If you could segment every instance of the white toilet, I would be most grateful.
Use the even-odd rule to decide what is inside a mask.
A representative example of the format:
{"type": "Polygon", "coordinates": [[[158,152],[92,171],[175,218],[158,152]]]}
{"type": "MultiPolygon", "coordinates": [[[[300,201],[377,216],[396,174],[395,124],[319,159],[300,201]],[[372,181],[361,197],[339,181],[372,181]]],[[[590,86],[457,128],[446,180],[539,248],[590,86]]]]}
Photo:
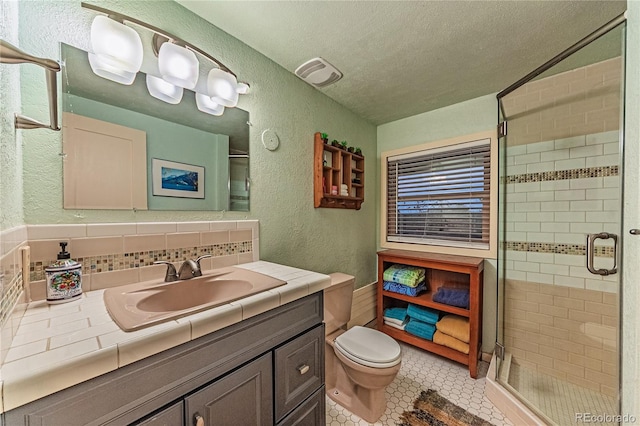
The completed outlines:
{"type": "Polygon", "coordinates": [[[326,392],[331,399],[366,421],[373,423],[379,419],[386,409],[385,389],[394,379],[401,367],[401,348],[395,340],[383,333],[373,329],[357,326],[347,330],[347,324],[350,319],[353,292],[354,276],[334,272],[331,276],[331,285],[324,290],[325,352],[325,370],[326,392]]]}

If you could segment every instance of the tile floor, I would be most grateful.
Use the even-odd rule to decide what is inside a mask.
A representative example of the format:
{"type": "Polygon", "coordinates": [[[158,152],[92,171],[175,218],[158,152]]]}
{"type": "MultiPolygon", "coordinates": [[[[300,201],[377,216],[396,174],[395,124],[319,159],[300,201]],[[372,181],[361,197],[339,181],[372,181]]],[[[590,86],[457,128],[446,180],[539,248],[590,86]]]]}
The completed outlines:
{"type": "MultiPolygon", "coordinates": [[[[401,369],[395,380],[387,388],[387,408],[384,414],[374,425],[395,426],[399,421],[401,414],[405,411],[413,409],[413,402],[422,390],[433,389],[453,403],[490,422],[496,426],[513,425],[484,395],[485,379],[488,364],[483,362],[477,381],[471,378],[466,366],[457,363],[406,344],[399,342],[402,348],[403,356],[401,369]]],[[[326,425],[334,426],[371,425],[326,397],[326,425]]]]}
{"type": "MultiPolygon", "coordinates": [[[[538,408],[557,424],[562,425],[576,423],[576,413],[593,413],[613,415],[618,414],[616,399],[591,390],[587,389],[539,372],[533,371],[512,361],[510,368],[508,383],[534,406],[538,408]]],[[[615,423],[603,423],[591,422],[592,426],[611,425],[615,423]]]]}

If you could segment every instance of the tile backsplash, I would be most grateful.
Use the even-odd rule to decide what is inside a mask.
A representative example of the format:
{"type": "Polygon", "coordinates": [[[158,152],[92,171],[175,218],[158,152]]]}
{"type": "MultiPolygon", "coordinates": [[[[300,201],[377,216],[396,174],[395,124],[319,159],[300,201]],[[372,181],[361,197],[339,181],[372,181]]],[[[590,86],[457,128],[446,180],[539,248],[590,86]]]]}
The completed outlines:
{"type": "Polygon", "coordinates": [[[202,269],[206,269],[227,266],[259,260],[258,249],[258,221],[227,221],[219,222],[162,223],[65,225],[61,230],[49,225],[28,226],[29,245],[31,249],[30,275],[33,299],[44,299],[45,283],[45,268],[55,260],[61,240],[68,243],[67,249],[73,259],[82,264],[84,290],[89,291],[162,277],[166,269],[166,265],[154,265],[155,261],[162,260],[174,262],[178,268],[182,261],[207,254],[213,257],[201,260],[202,269]]]}
{"type": "Polygon", "coordinates": [[[83,291],[89,291],[154,279],[162,279],[167,266],[152,264],[159,259],[174,262],[178,268],[183,260],[209,254],[213,257],[201,260],[202,268],[206,270],[259,260],[259,224],[257,220],[237,221],[128,223],[96,224],[27,225],[4,231],[0,234],[1,263],[0,279],[2,292],[0,302],[0,362],[3,358],[15,332],[15,328],[26,305],[23,295],[22,256],[20,248],[30,246],[29,278],[32,301],[46,298],[45,268],[56,260],[60,242],[68,242],[67,249],[73,259],[81,263],[83,270],[83,291]]]}

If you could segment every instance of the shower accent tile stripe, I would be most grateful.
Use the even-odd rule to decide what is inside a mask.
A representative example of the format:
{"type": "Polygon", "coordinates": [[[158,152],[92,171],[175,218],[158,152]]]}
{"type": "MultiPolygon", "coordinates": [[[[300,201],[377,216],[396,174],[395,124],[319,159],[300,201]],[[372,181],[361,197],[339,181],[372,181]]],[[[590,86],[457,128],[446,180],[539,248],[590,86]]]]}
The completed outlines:
{"type": "MultiPolygon", "coordinates": [[[[522,252],[525,252],[563,254],[581,256],[586,256],[586,245],[574,244],[539,243],[527,242],[513,242],[507,241],[503,243],[503,249],[522,252]]],[[[614,251],[613,247],[597,246],[593,248],[595,257],[603,257],[614,258],[614,251]]]]}
{"type": "Polygon", "coordinates": [[[570,179],[579,179],[599,177],[619,176],[619,167],[615,165],[613,166],[608,166],[584,168],[565,170],[529,173],[506,176],[503,182],[507,184],[565,180],[570,179]]]}
{"type": "MultiPolygon", "coordinates": [[[[603,277],[588,273],[585,266],[586,246],[586,235],[606,231],[615,233],[618,228],[620,180],[619,155],[619,131],[613,130],[605,132],[580,135],[506,147],[505,204],[508,219],[505,223],[503,247],[505,251],[506,278],[521,281],[602,291],[614,293],[618,290],[616,277],[603,277]]],[[[613,267],[614,253],[612,239],[597,243],[595,250],[597,268],[613,267]]]]}

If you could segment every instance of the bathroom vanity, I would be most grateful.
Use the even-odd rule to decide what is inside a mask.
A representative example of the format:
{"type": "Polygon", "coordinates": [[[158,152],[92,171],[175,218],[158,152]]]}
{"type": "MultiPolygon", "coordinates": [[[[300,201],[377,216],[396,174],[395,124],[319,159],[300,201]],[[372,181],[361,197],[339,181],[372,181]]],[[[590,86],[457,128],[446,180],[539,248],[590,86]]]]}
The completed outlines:
{"type": "Polygon", "coordinates": [[[157,353],[5,412],[2,419],[6,425],[167,425],[289,425],[298,424],[319,425],[325,423],[323,293],[312,282],[288,291],[285,286],[279,288],[279,297],[286,302],[274,308],[166,350],[157,353]],[[308,289],[308,294],[302,297],[302,289],[308,289]]]}

